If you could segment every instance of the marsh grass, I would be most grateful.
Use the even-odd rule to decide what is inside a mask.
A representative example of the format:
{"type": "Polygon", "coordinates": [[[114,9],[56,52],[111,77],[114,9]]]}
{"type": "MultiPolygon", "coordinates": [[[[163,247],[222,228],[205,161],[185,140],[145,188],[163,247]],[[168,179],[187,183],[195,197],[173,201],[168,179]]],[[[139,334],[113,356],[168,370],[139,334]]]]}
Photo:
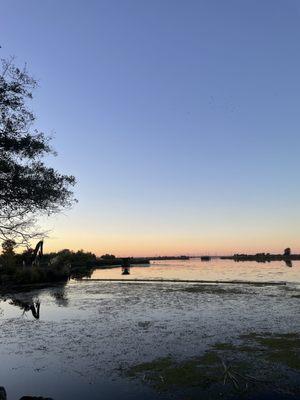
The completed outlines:
{"type": "Polygon", "coordinates": [[[284,365],[291,369],[300,370],[300,334],[292,332],[291,333],[281,334],[268,334],[270,335],[255,334],[251,335],[251,339],[263,347],[264,351],[264,355],[265,359],[273,363],[279,363],[284,365]]]}
{"type": "Polygon", "coordinates": [[[203,356],[185,361],[179,362],[170,357],[162,358],[157,359],[151,362],[141,364],[131,367],[126,374],[131,377],[135,377],[140,376],[144,380],[160,391],[164,391],[168,390],[172,387],[196,387],[207,388],[212,384],[218,382],[218,377],[221,372],[220,360],[215,352],[206,352],[203,356]]]}
{"type": "Polygon", "coordinates": [[[200,356],[182,361],[178,361],[171,357],[159,358],[150,362],[135,365],[127,370],[127,376],[133,378],[139,378],[157,390],[171,392],[177,391],[185,393],[192,390],[196,393],[201,393],[209,398],[218,398],[223,395],[242,396],[247,393],[288,393],[293,395],[300,392],[295,386],[295,375],[300,368],[299,350],[300,346],[300,334],[293,332],[282,334],[249,332],[248,334],[239,336],[235,341],[215,343],[210,349],[200,356]]]}

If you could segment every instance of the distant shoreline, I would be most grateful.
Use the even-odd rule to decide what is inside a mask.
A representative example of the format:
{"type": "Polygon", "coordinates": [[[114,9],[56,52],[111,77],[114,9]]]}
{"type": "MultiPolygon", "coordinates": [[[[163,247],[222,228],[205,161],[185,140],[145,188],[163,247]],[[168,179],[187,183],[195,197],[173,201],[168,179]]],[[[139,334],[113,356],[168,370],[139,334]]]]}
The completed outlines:
{"type": "Polygon", "coordinates": [[[248,261],[263,262],[282,261],[289,262],[293,261],[300,260],[300,254],[288,254],[290,255],[281,254],[257,253],[259,254],[250,255],[246,254],[236,254],[232,256],[221,256],[220,258],[222,259],[233,260],[237,262],[242,261],[248,261]]]}

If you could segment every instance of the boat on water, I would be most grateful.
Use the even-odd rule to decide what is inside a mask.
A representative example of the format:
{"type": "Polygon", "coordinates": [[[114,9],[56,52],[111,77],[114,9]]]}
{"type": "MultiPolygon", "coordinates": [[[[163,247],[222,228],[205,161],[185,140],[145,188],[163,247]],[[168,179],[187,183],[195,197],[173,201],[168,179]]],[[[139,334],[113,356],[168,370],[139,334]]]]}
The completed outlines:
{"type": "Polygon", "coordinates": [[[201,256],[201,261],[210,261],[211,259],[211,257],[209,256],[201,256]]]}

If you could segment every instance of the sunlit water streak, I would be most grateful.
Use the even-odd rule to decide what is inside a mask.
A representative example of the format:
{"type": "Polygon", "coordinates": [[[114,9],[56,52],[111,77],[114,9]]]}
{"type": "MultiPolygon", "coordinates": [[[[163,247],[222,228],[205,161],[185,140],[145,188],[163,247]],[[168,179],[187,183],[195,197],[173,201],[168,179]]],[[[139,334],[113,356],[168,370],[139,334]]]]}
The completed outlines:
{"type": "Polygon", "coordinates": [[[282,261],[276,261],[268,263],[246,262],[235,262],[231,260],[212,259],[211,261],[201,261],[201,259],[192,259],[188,260],[152,261],[150,265],[141,265],[131,266],[130,275],[121,275],[121,268],[119,267],[104,269],[96,269],[91,276],[92,279],[163,279],[186,280],[232,281],[235,280],[241,281],[268,282],[276,282],[281,281],[293,283],[300,283],[300,261],[293,261],[292,267],[288,266],[282,261]]]}

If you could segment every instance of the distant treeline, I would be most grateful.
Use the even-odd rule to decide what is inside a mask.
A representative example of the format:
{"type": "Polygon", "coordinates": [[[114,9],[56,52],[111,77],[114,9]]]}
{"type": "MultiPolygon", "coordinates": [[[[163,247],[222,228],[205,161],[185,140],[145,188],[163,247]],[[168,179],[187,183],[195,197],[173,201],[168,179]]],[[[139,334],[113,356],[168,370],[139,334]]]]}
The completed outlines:
{"type": "Polygon", "coordinates": [[[94,265],[99,268],[109,266],[114,266],[123,265],[125,258],[127,261],[128,259],[130,264],[148,264],[150,263],[150,259],[146,258],[131,257],[123,258],[117,257],[113,255],[107,254],[105,254],[100,257],[96,257],[95,263],[94,265]]]}
{"type": "Polygon", "coordinates": [[[252,261],[261,262],[282,261],[287,261],[300,260],[300,254],[292,254],[290,248],[286,248],[282,254],[261,253],[251,254],[235,254],[231,256],[224,256],[220,258],[223,259],[229,259],[233,260],[237,262],[242,261],[252,261]]]}
{"type": "Polygon", "coordinates": [[[183,255],[179,256],[163,256],[149,257],[145,258],[148,259],[149,261],[152,260],[187,260],[191,257],[188,256],[183,255]]]}

